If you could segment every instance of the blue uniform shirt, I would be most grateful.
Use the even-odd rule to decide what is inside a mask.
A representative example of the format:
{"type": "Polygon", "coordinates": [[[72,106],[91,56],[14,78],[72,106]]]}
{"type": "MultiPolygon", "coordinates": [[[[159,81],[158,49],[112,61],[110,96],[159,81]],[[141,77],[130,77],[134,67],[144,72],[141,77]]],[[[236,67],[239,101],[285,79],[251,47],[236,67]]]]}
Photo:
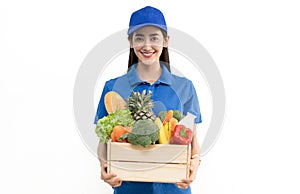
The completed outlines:
{"type": "MultiPolygon", "coordinates": [[[[189,112],[196,116],[195,123],[200,123],[202,122],[198,99],[193,83],[188,79],[171,74],[163,64],[162,67],[162,73],[159,79],[154,84],[150,84],[141,80],[136,72],[135,65],[133,65],[129,72],[122,76],[110,80],[105,83],[98,107],[94,122],[96,125],[97,121],[108,114],[105,108],[104,99],[105,94],[110,91],[114,91],[120,94],[125,99],[131,96],[131,91],[137,91],[141,92],[146,89],[147,93],[152,92],[151,98],[154,102],[154,107],[152,110],[156,116],[162,110],[179,110],[185,115],[189,112]]],[[[187,194],[191,193],[190,187],[187,189],[178,189],[175,184],[165,183],[134,182],[123,181],[122,185],[114,189],[115,194],[166,194],[187,194]]]]}
{"type": "Polygon", "coordinates": [[[110,80],[106,82],[102,93],[95,118],[95,123],[104,116],[108,114],[106,111],[104,103],[104,97],[106,93],[110,91],[114,91],[118,93],[125,99],[130,96],[132,91],[137,91],[141,92],[146,89],[147,92],[152,92],[151,98],[154,102],[154,107],[152,110],[156,116],[159,112],[163,110],[177,110],[181,111],[185,116],[187,112],[189,112],[196,116],[195,123],[201,123],[202,121],[200,111],[199,104],[196,92],[192,82],[186,78],[177,76],[170,73],[164,65],[162,65],[162,73],[159,79],[154,83],[150,84],[141,80],[140,79],[136,71],[135,66],[132,66],[131,70],[126,74],[117,78],[110,80]]]}

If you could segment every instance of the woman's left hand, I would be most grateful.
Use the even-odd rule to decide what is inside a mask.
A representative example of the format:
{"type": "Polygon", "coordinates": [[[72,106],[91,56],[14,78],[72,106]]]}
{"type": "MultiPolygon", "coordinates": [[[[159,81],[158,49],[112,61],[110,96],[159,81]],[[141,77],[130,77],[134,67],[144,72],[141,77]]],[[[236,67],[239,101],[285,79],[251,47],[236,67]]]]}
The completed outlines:
{"type": "Polygon", "coordinates": [[[188,179],[182,179],[182,182],[180,182],[176,183],[176,186],[181,189],[187,189],[190,184],[195,180],[198,168],[199,164],[200,166],[200,162],[199,158],[193,158],[195,159],[190,159],[190,175],[188,179]]]}

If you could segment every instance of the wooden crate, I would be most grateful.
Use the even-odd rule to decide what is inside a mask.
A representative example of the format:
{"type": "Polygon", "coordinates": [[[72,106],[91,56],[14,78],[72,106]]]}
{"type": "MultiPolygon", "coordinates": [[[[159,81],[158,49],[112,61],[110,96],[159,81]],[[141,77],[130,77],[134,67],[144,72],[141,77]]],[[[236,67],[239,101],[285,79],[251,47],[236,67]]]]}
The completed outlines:
{"type": "Polygon", "coordinates": [[[151,145],[146,148],[139,146],[135,146],[128,143],[109,142],[107,148],[108,172],[113,172],[126,181],[158,182],[172,183],[179,182],[184,178],[189,178],[190,146],[184,145],[162,144],[151,145]]]}

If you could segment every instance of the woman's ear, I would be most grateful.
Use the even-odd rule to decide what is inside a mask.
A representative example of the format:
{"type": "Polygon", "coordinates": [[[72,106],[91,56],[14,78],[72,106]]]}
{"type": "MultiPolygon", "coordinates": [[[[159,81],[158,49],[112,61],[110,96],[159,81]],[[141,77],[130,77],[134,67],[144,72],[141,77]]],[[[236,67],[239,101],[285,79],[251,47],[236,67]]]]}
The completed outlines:
{"type": "Polygon", "coordinates": [[[132,42],[132,38],[128,37],[128,40],[130,44],[130,48],[133,48],[132,42]]]}
{"type": "Polygon", "coordinates": [[[168,47],[168,43],[170,38],[169,34],[164,40],[163,45],[163,47],[168,47]]]}

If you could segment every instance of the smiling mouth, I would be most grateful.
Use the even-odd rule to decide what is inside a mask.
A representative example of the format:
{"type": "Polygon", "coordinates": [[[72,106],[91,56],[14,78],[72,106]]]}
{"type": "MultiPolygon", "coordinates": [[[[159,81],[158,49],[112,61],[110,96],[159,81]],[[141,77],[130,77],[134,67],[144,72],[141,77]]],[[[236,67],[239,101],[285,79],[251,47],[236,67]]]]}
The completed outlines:
{"type": "Polygon", "coordinates": [[[144,57],[147,58],[151,58],[155,52],[141,52],[144,57]]]}

